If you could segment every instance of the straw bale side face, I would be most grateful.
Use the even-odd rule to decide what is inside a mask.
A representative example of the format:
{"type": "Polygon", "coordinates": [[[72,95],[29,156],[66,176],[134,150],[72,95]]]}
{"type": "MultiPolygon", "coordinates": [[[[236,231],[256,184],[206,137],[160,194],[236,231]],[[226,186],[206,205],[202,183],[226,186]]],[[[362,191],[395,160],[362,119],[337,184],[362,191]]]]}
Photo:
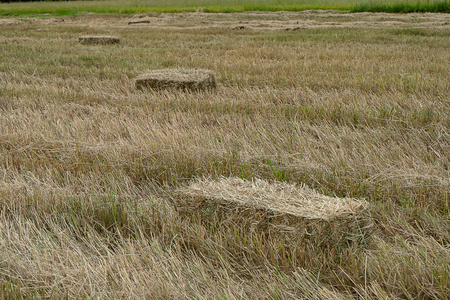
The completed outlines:
{"type": "Polygon", "coordinates": [[[161,70],[154,70],[147,73],[143,74],[136,78],[135,82],[136,88],[141,90],[148,89],[160,90],[163,89],[176,89],[192,91],[209,91],[213,90],[218,86],[213,72],[206,70],[195,70],[173,69],[163,69],[161,70]]]}
{"type": "Polygon", "coordinates": [[[119,44],[120,42],[120,38],[115,36],[83,36],[78,39],[81,44],[86,45],[102,45],[119,44]]]}
{"type": "Polygon", "coordinates": [[[292,185],[285,183],[272,183],[262,180],[258,180],[251,182],[236,178],[223,178],[218,181],[202,180],[192,184],[186,188],[178,190],[177,197],[177,208],[180,214],[186,216],[194,215],[207,223],[218,223],[222,226],[236,226],[249,233],[263,234],[270,240],[281,240],[283,244],[292,249],[305,248],[328,250],[332,249],[336,255],[341,251],[352,245],[360,246],[367,244],[372,232],[373,224],[369,211],[369,204],[365,201],[346,198],[342,199],[322,195],[313,190],[303,186],[292,185]]]}

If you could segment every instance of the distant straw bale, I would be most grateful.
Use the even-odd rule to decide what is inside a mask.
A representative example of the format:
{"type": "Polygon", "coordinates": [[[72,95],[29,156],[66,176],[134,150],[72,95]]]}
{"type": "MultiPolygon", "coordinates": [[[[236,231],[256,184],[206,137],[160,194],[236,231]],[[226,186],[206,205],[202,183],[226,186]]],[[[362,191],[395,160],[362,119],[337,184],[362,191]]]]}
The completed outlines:
{"type": "Polygon", "coordinates": [[[120,42],[120,38],[116,36],[82,36],[80,37],[79,38],[79,42],[84,45],[100,45],[119,44],[120,42]]]}
{"type": "Polygon", "coordinates": [[[135,83],[137,89],[152,89],[156,90],[167,89],[177,89],[195,91],[213,90],[218,86],[213,72],[206,70],[178,69],[161,69],[159,70],[154,70],[147,73],[143,74],[136,78],[135,83]]]}
{"type": "Polygon", "coordinates": [[[187,187],[177,191],[177,209],[181,215],[199,215],[203,221],[218,220],[223,226],[230,225],[237,225],[252,232],[267,233],[267,236],[280,237],[288,243],[307,246],[314,248],[320,247],[331,248],[341,247],[346,245],[366,243],[372,232],[373,223],[369,211],[369,205],[367,201],[348,198],[341,198],[325,196],[308,187],[279,182],[273,183],[263,180],[248,181],[237,178],[222,178],[217,181],[205,179],[193,183],[187,187]]]}
{"type": "Polygon", "coordinates": [[[150,18],[134,18],[128,21],[128,25],[139,24],[151,23],[152,21],[152,19],[150,18]]]}

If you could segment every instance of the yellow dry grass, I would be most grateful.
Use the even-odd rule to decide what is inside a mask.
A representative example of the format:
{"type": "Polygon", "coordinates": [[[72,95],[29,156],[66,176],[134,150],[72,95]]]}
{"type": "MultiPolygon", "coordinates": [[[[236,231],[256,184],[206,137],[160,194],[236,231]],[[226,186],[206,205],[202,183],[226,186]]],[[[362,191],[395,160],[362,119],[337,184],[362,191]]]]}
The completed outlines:
{"type": "Polygon", "coordinates": [[[449,268],[450,112],[449,29],[441,15],[334,14],[323,13],[223,15],[162,15],[159,28],[154,23],[128,25],[129,16],[84,16],[42,19],[5,19],[0,22],[0,297],[97,298],[252,299],[396,299],[446,299],[450,293],[449,268]],[[217,180],[220,176],[304,185],[332,198],[364,198],[370,205],[374,225],[371,245],[352,244],[339,252],[333,248],[293,248],[278,239],[242,227],[182,217],[176,212],[177,190],[202,177],[217,180]],[[192,93],[177,90],[137,91],[133,79],[147,70],[164,68],[213,69],[221,88],[213,92],[192,93]],[[116,46],[100,45],[91,47],[77,43],[80,35],[114,35],[126,37],[126,43],[116,46]],[[311,22],[315,26],[286,31],[283,24],[297,26],[311,22]],[[236,25],[243,21],[244,30],[230,30],[236,25]],[[268,17],[278,25],[267,24],[268,17]]]}

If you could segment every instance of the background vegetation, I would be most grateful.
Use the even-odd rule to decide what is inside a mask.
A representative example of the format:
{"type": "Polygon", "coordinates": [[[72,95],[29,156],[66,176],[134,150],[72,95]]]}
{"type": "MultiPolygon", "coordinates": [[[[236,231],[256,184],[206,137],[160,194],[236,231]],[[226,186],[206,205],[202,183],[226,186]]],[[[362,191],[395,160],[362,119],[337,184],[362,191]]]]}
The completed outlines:
{"type": "MultiPolygon", "coordinates": [[[[147,12],[191,12],[200,10],[207,12],[226,12],[259,11],[299,11],[312,9],[361,11],[384,12],[450,12],[450,0],[367,0],[362,1],[354,0],[286,0],[282,1],[276,0],[195,0],[179,1],[171,0],[95,0],[93,1],[47,1],[3,4],[0,8],[0,14],[7,15],[26,15],[47,13],[61,15],[75,15],[89,12],[102,13],[122,13],[131,14],[147,12]]],[[[0,0],[2,2],[16,2],[8,0],[0,0]]]]}

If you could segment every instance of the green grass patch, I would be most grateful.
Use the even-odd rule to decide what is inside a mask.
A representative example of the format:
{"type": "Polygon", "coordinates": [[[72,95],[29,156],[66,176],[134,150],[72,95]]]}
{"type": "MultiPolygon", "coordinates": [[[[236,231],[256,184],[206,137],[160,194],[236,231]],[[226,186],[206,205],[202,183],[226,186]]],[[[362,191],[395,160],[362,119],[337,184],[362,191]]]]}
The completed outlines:
{"type": "Polygon", "coordinates": [[[39,2],[15,3],[8,3],[2,4],[0,11],[0,15],[36,15],[41,14],[64,15],[74,15],[86,13],[117,13],[130,14],[150,12],[164,13],[187,12],[199,11],[210,12],[221,12],[228,13],[248,11],[299,11],[309,9],[332,9],[349,10],[359,2],[355,0],[320,0],[316,1],[306,0],[266,0],[262,1],[254,0],[245,0],[241,1],[235,0],[188,0],[181,2],[173,0],[153,0],[149,1],[141,0],[102,0],[98,1],[81,1],[51,2],[47,1],[39,2]]]}
{"type": "Polygon", "coordinates": [[[351,9],[352,12],[377,12],[400,13],[427,12],[442,13],[450,13],[450,1],[445,0],[443,1],[428,1],[408,2],[410,1],[402,2],[371,2],[359,4],[351,9]]]}
{"type": "Polygon", "coordinates": [[[149,1],[139,0],[97,0],[95,1],[50,1],[28,2],[2,3],[0,10],[0,15],[7,16],[26,16],[48,14],[57,16],[70,15],[78,15],[88,13],[111,14],[131,14],[151,12],[162,13],[190,12],[199,11],[215,13],[231,13],[249,11],[300,11],[313,9],[332,10],[345,10],[355,12],[388,12],[397,13],[420,12],[450,12],[450,0],[433,0],[423,1],[419,0],[381,1],[333,0],[320,0],[316,1],[308,0],[266,0],[262,1],[254,0],[245,0],[241,1],[235,0],[189,0],[181,2],[173,0],[153,0],[149,1]]]}

